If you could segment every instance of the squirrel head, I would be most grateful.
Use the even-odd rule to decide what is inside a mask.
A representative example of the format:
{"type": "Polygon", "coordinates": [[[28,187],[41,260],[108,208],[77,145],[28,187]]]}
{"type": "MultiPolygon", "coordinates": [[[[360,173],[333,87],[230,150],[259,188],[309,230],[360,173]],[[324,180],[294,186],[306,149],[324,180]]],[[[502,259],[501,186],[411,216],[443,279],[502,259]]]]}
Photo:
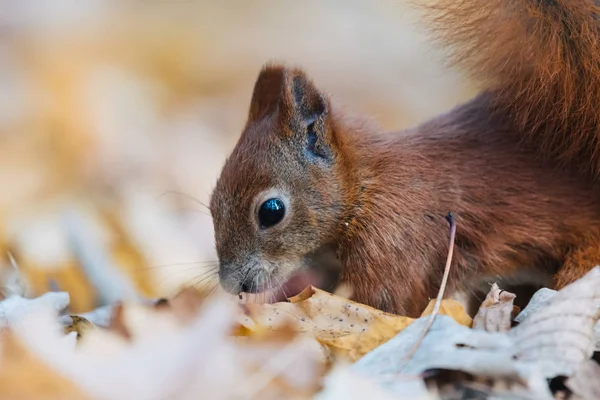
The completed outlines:
{"type": "Polygon", "coordinates": [[[344,207],[339,159],[340,144],[337,139],[328,99],[300,69],[267,64],[261,71],[254,87],[247,123],[235,147],[225,163],[210,200],[210,208],[214,223],[216,248],[219,260],[219,279],[222,287],[231,293],[256,293],[280,287],[295,273],[312,269],[320,251],[331,244],[339,227],[339,219],[344,207]]]}

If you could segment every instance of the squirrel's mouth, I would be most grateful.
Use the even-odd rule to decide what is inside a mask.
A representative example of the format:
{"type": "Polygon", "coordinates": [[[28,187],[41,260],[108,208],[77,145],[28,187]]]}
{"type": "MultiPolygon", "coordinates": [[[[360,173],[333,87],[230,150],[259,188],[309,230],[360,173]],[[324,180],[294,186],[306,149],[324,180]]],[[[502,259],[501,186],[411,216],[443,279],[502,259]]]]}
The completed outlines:
{"type": "MultiPolygon", "coordinates": [[[[331,291],[336,287],[341,269],[341,265],[340,261],[335,254],[335,247],[330,245],[325,245],[305,257],[304,263],[304,267],[295,271],[283,281],[283,284],[271,286],[260,290],[254,293],[243,293],[241,296],[242,300],[249,302],[270,303],[285,301],[289,298],[297,295],[310,285],[327,291],[331,291]]],[[[279,279],[268,279],[269,282],[277,282],[282,281],[279,279]]]]}
{"type": "Polygon", "coordinates": [[[282,284],[269,288],[257,293],[242,293],[241,297],[245,302],[258,303],[272,303],[285,301],[289,298],[297,295],[309,286],[320,286],[320,281],[315,273],[309,270],[302,270],[294,273],[282,284]]]}

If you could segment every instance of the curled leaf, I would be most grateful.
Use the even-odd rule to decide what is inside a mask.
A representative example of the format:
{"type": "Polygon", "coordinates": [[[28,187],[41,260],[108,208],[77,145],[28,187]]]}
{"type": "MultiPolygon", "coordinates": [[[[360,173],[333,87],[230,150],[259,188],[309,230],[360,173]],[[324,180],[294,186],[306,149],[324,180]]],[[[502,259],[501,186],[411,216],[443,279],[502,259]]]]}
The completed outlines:
{"type": "Polygon", "coordinates": [[[473,329],[480,329],[492,332],[507,332],[511,327],[512,316],[514,309],[513,303],[516,295],[500,289],[496,283],[494,283],[480,307],[473,321],[473,329]]]}

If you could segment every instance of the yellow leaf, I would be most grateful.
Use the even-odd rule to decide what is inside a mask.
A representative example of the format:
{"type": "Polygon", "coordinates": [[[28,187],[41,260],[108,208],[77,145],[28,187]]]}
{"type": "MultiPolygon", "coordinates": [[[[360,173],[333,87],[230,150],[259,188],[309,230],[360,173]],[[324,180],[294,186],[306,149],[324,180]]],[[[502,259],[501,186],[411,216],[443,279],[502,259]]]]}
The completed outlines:
{"type": "MultiPolygon", "coordinates": [[[[413,322],[413,318],[391,314],[309,286],[298,295],[290,298],[288,302],[269,304],[246,304],[247,313],[240,322],[242,327],[237,331],[245,336],[262,334],[264,330],[281,330],[291,326],[298,331],[312,334],[320,343],[331,351],[334,355],[356,361],[367,353],[395,336],[413,322]]],[[[454,300],[448,299],[442,301],[438,314],[450,316],[462,325],[471,326],[472,320],[465,312],[461,304],[454,300]]],[[[421,316],[429,315],[433,308],[433,300],[421,316]]]]}
{"type": "MultiPolygon", "coordinates": [[[[449,316],[453,319],[460,324],[468,327],[472,327],[472,319],[465,311],[461,303],[453,299],[444,299],[441,303],[438,315],[445,315],[449,316]]],[[[426,308],[420,316],[425,316],[430,315],[433,309],[435,303],[435,299],[432,299],[426,308]]]]}
{"type": "Polygon", "coordinates": [[[298,331],[311,333],[318,341],[332,352],[338,356],[346,357],[353,361],[394,336],[412,322],[411,318],[389,314],[371,307],[354,302],[310,286],[298,295],[289,299],[289,303],[284,302],[271,304],[247,304],[248,314],[241,323],[247,329],[252,332],[259,331],[263,327],[273,330],[278,330],[290,323],[298,331]]]}

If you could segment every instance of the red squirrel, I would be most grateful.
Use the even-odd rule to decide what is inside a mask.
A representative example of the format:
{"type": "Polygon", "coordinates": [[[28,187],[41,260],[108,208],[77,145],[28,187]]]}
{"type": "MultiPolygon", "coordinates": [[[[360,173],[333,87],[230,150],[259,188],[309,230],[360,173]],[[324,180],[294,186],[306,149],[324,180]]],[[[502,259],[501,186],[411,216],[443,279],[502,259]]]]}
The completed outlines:
{"type": "Polygon", "coordinates": [[[535,281],[558,289],[583,275],[600,261],[600,71],[600,8],[593,0],[440,0],[428,9],[425,17],[440,41],[454,50],[451,59],[481,83],[481,93],[462,105],[406,131],[387,133],[367,121],[345,116],[301,69],[268,63],[261,71],[254,86],[247,122],[237,144],[226,161],[210,199],[221,286],[231,293],[260,293],[292,281],[304,271],[313,271],[321,288],[332,290],[340,284],[350,285],[353,300],[396,314],[418,316],[439,288],[449,245],[446,215],[451,211],[458,226],[448,290],[460,294],[500,278],[535,281]]]}

